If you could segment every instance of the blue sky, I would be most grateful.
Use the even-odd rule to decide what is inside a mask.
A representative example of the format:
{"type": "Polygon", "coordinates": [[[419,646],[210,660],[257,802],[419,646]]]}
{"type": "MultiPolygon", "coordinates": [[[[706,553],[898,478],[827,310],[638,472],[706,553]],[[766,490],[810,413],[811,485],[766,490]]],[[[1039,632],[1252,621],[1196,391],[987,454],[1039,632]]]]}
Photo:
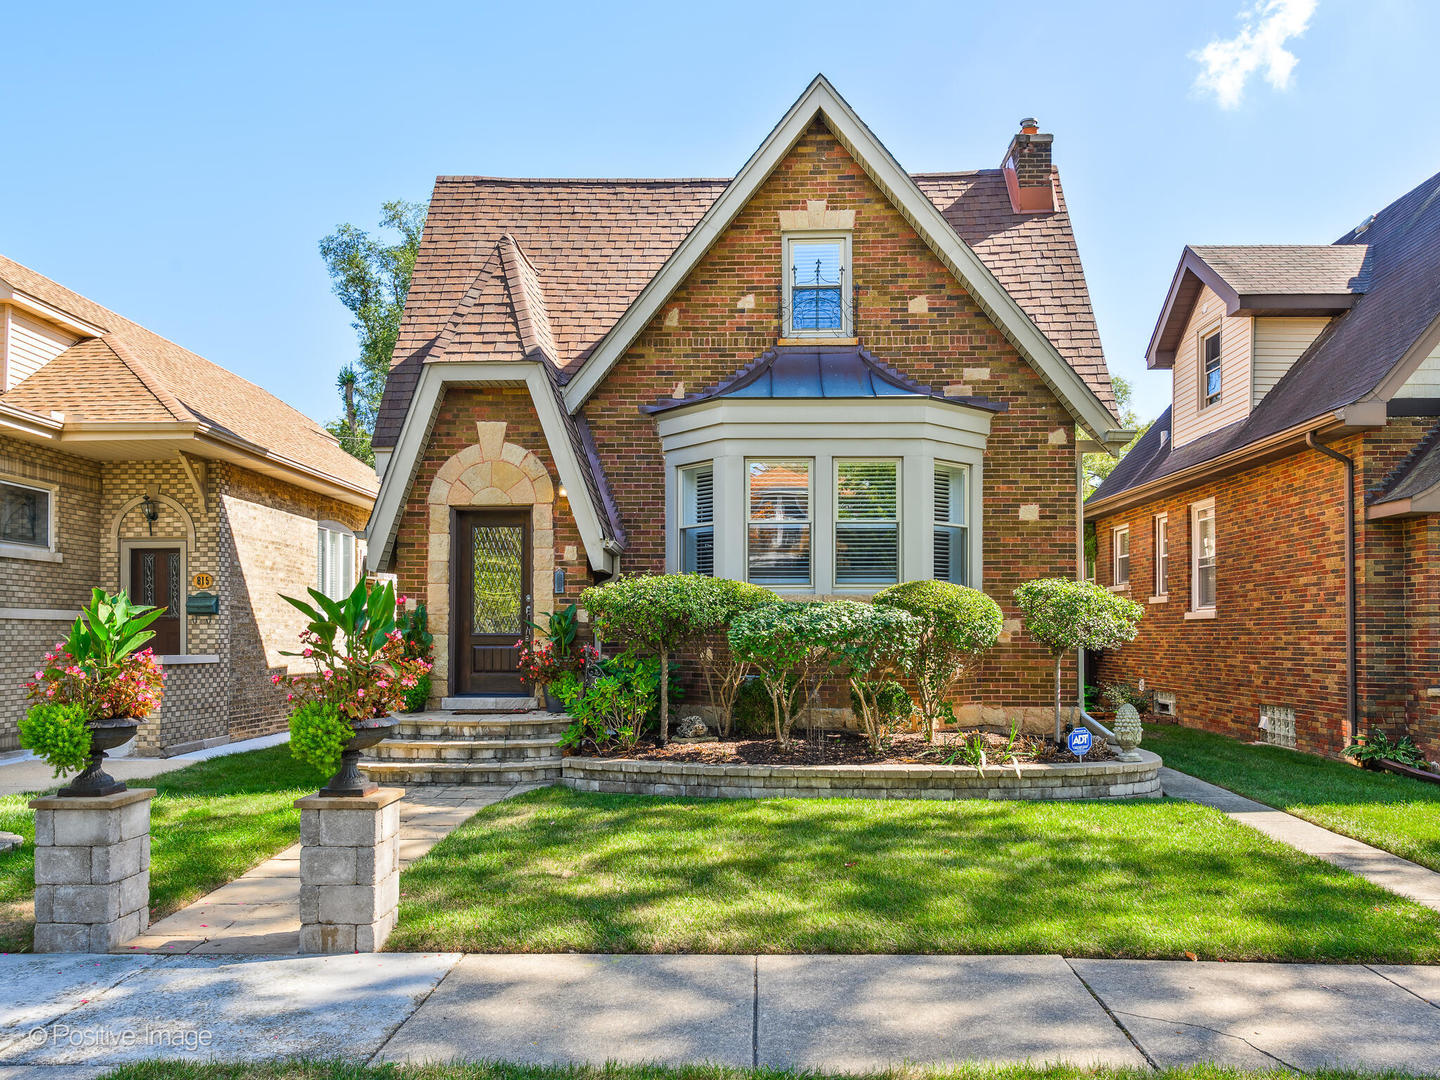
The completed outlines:
{"type": "Polygon", "coordinates": [[[333,373],[355,353],[348,315],[332,297],[316,243],[340,221],[369,226],[386,198],[425,199],[435,174],[726,176],[738,168],[817,71],[824,71],[906,168],[918,171],[996,166],[1019,117],[1034,114],[1054,141],[1111,369],[1135,381],[1145,417],[1165,406],[1169,377],[1144,374],[1143,350],[1183,243],[1327,242],[1440,168],[1433,43],[1440,38],[1440,5],[1423,0],[1245,0],[1128,3],[598,4],[420,3],[23,5],[8,12],[0,94],[7,105],[0,173],[0,251],[255,381],[321,420],[336,413],[333,373]]]}

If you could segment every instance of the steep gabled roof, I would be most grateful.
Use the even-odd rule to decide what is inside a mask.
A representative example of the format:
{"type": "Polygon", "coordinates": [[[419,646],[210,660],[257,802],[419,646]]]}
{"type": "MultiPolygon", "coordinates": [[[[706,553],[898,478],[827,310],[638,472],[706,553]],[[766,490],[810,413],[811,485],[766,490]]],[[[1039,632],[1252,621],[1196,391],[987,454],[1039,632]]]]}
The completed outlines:
{"type": "Polygon", "coordinates": [[[378,484],[373,470],[345,452],[320,424],[248,381],[18,263],[0,256],[0,283],[103,330],[100,336],[81,340],[0,397],[0,401],[43,414],[63,412],[67,420],[100,423],[141,422],[199,424],[333,478],[354,489],[373,494],[378,484]]]}

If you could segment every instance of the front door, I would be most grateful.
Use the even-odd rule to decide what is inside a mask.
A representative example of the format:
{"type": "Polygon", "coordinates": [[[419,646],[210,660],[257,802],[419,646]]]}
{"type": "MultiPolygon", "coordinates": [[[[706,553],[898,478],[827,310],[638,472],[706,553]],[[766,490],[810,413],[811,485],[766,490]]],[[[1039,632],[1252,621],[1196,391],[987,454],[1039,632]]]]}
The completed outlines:
{"type": "Polygon", "coordinates": [[[519,654],[517,643],[530,638],[531,598],[530,590],[531,562],[530,512],[526,511],[465,511],[456,513],[452,563],[454,590],[453,604],[455,695],[521,695],[528,691],[517,669],[519,654]]]}
{"type": "Polygon", "coordinates": [[[155,635],[147,644],[158,655],[172,655],[181,653],[181,635],[180,631],[184,593],[181,577],[181,553],[176,547],[164,548],[132,548],[130,552],[130,599],[134,603],[163,609],[164,613],[150,624],[149,628],[155,635]]]}

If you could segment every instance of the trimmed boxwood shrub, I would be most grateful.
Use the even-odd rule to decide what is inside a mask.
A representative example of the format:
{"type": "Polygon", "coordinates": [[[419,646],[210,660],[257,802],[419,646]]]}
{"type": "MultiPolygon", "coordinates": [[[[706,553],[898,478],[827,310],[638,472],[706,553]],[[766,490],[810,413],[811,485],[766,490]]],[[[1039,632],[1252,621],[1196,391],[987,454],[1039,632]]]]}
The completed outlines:
{"type": "Polygon", "coordinates": [[[1028,581],[1015,590],[1014,597],[1023,615],[1027,634],[1050,650],[1054,661],[1055,741],[1060,742],[1063,736],[1061,682],[1062,663],[1065,654],[1081,649],[1093,650],[1114,649],[1135,638],[1144,611],[1139,605],[1097,584],[1061,578],[1028,581]]]}
{"type": "Polygon", "coordinates": [[[729,627],[728,640],[732,654],[740,661],[752,665],[766,689],[771,700],[774,735],[781,746],[788,746],[801,701],[808,701],[820,675],[828,670],[830,654],[826,645],[829,636],[824,625],[831,605],[823,602],[784,601],[752,609],[737,616],[729,627]]]}
{"type": "Polygon", "coordinates": [[[911,659],[918,641],[919,621],[906,611],[850,600],[835,600],[818,605],[820,616],[813,625],[819,644],[826,651],[831,668],[848,680],[859,726],[865,734],[873,752],[878,752],[893,730],[890,712],[879,707],[878,696],[885,684],[902,672],[911,659]]]}
{"type": "Polygon", "coordinates": [[[937,722],[944,715],[953,716],[948,700],[956,686],[973,671],[980,658],[997,642],[1004,620],[999,606],[981,591],[946,582],[926,580],[905,582],[883,590],[874,597],[874,605],[907,611],[919,622],[918,642],[905,667],[915,684],[922,727],[927,742],[932,740],[937,722]]]}

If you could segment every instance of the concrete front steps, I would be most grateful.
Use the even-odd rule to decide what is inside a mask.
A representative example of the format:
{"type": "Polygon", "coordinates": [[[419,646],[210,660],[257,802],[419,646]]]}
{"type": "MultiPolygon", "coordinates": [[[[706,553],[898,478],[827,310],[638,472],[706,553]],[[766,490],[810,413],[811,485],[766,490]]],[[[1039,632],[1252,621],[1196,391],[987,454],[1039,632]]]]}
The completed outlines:
{"type": "Polygon", "coordinates": [[[373,748],[359,766],[363,772],[378,783],[403,785],[446,784],[548,783],[562,776],[562,756],[556,744],[571,722],[566,715],[537,711],[499,713],[442,711],[402,715],[395,735],[373,748]]]}

